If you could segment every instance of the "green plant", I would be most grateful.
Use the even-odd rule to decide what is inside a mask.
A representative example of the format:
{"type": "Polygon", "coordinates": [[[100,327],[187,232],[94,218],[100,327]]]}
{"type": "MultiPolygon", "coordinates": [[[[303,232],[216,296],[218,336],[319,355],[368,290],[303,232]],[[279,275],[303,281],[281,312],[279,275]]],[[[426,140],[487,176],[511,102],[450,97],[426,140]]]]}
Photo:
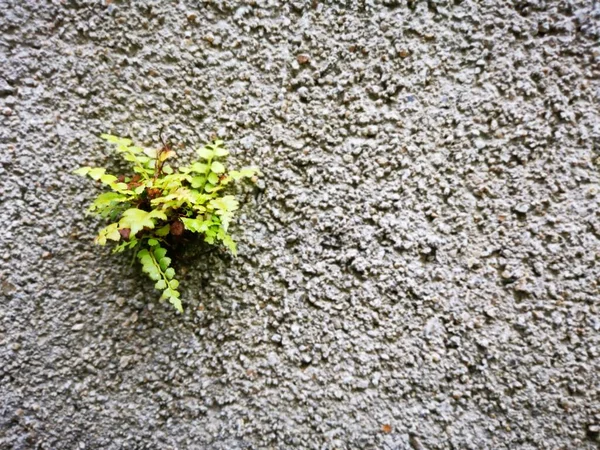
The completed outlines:
{"type": "Polygon", "coordinates": [[[81,167],[73,172],[79,175],[88,176],[110,187],[112,191],[100,194],[90,206],[89,211],[108,219],[111,223],[100,231],[94,242],[104,246],[109,240],[117,243],[113,251],[120,252],[129,249],[134,251],[142,266],[143,271],[155,282],[155,288],[162,291],[161,300],[169,300],[178,311],[183,311],[178,288],[179,284],[166,249],[186,232],[199,233],[208,244],[222,244],[237,256],[236,244],[228,233],[228,227],[238,207],[238,202],[233,195],[223,195],[229,182],[245,178],[255,179],[258,169],[247,167],[238,171],[226,169],[223,161],[229,153],[225,148],[222,141],[217,140],[197,150],[199,159],[187,165],[174,168],[167,162],[176,156],[175,151],[166,143],[159,150],[133,146],[131,140],[103,133],[102,138],[115,145],[117,150],[132,167],[133,174],[117,176],[108,174],[104,168],[81,167]]]}

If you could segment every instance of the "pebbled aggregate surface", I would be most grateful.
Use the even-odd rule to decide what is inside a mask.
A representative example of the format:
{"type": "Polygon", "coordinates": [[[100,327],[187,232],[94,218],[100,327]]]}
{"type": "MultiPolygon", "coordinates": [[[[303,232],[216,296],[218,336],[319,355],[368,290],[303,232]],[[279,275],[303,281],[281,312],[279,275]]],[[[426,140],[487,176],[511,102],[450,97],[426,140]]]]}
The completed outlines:
{"type": "Polygon", "coordinates": [[[337,1],[212,0],[190,1],[74,1],[0,0],[0,449],[598,449],[600,439],[600,6],[591,0],[337,1]],[[236,261],[217,252],[178,261],[185,315],[155,301],[158,295],[125,257],[91,245],[100,222],[83,214],[99,187],[70,173],[75,167],[91,164],[118,168],[115,158],[96,136],[107,131],[155,146],[161,124],[189,151],[215,134],[229,142],[233,165],[259,164],[265,174],[256,187],[240,191],[245,203],[233,232],[241,252],[236,261]]]}

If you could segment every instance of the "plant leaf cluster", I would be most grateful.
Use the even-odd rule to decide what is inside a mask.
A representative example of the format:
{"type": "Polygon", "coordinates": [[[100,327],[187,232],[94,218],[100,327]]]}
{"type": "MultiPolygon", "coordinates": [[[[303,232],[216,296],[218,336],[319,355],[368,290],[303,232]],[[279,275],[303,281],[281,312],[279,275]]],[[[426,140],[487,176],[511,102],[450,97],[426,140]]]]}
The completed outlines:
{"type": "Polygon", "coordinates": [[[130,249],[135,251],[144,272],[155,282],[155,288],[162,291],[161,299],[168,300],[178,311],[183,312],[175,271],[167,254],[167,246],[185,233],[199,233],[208,244],[225,246],[235,257],[237,253],[236,244],[227,231],[239,204],[234,195],[226,195],[226,189],[231,182],[246,178],[254,180],[259,172],[256,168],[246,167],[238,171],[226,169],[225,160],[229,153],[222,140],[216,140],[196,150],[197,159],[188,165],[176,167],[171,164],[177,153],[166,143],[160,150],[134,146],[132,140],[103,133],[102,138],[114,145],[116,150],[132,167],[132,174],[117,176],[107,173],[105,168],[81,167],[73,172],[78,175],[87,176],[109,187],[111,191],[100,194],[89,207],[89,211],[107,219],[110,223],[99,232],[95,240],[97,244],[104,245],[109,241],[115,241],[114,253],[130,249]]]}

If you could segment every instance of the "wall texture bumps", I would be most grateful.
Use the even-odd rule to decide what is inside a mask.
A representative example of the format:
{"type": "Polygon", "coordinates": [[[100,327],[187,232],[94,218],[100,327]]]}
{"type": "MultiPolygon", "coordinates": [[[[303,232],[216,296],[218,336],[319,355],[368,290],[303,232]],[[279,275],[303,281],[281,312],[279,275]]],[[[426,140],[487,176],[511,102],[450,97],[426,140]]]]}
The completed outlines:
{"type": "Polygon", "coordinates": [[[600,8],[592,1],[273,1],[66,1],[0,0],[0,447],[14,449],[238,449],[267,448],[356,449],[595,449],[600,431],[600,175],[600,8]],[[96,136],[109,131],[151,145],[165,121],[173,138],[190,149],[215,134],[229,142],[235,164],[258,163],[266,176],[244,196],[246,205],[234,231],[242,254],[236,261],[217,253],[178,261],[187,312],[181,317],[162,303],[126,257],[116,257],[90,243],[99,223],[82,212],[97,188],[69,172],[82,164],[115,166],[114,158],[96,136]]]}

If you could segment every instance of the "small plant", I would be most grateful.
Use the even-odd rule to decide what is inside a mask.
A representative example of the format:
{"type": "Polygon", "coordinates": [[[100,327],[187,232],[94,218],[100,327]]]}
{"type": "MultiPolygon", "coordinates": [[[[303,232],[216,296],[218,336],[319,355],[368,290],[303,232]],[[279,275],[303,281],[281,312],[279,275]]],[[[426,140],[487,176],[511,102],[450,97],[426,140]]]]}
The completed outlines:
{"type": "Polygon", "coordinates": [[[175,169],[168,163],[176,154],[169,144],[164,142],[159,150],[133,146],[131,140],[103,133],[102,138],[116,146],[116,150],[131,164],[133,173],[119,176],[108,174],[104,168],[81,167],[73,172],[79,175],[88,176],[110,187],[112,191],[100,194],[90,206],[89,211],[110,220],[110,224],[101,230],[95,240],[98,245],[105,245],[109,240],[117,243],[113,252],[121,252],[127,249],[135,251],[144,271],[155,283],[154,287],[162,292],[161,300],[169,300],[178,311],[183,311],[178,288],[179,284],[166,249],[186,231],[202,235],[205,242],[214,245],[221,244],[228,248],[233,255],[237,255],[236,244],[228,233],[228,227],[238,207],[238,202],[233,195],[222,195],[229,183],[244,178],[251,178],[255,181],[258,170],[254,168],[228,171],[222,161],[230,154],[224,147],[222,141],[217,140],[197,150],[199,159],[188,165],[175,169]]]}

